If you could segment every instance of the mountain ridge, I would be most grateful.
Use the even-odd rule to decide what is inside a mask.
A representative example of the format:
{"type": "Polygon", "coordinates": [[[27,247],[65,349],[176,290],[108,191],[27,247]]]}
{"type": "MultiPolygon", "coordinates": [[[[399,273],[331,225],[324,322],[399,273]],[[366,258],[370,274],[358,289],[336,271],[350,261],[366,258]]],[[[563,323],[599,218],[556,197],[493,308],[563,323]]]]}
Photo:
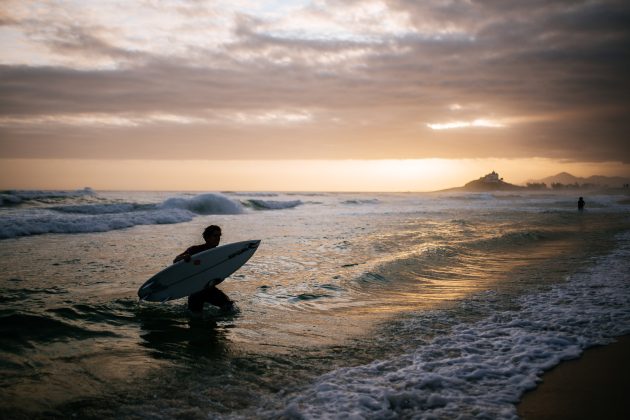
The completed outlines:
{"type": "Polygon", "coordinates": [[[559,172],[561,173],[536,180],[528,180],[527,183],[544,183],[549,186],[554,183],[558,183],[567,185],[574,184],[578,184],[582,185],[586,184],[601,187],[621,187],[625,184],[630,183],[630,178],[617,176],[609,177],[611,176],[594,175],[587,177],[578,177],[566,172],[559,172]]]}
{"type": "Polygon", "coordinates": [[[563,189],[590,188],[628,188],[627,185],[630,184],[630,178],[619,177],[619,176],[612,177],[600,175],[593,175],[587,178],[581,177],[577,177],[567,172],[563,172],[537,180],[527,180],[528,186],[522,186],[513,184],[506,182],[494,170],[492,172],[483,176],[478,179],[467,182],[464,186],[446,189],[440,191],[455,191],[478,192],[528,190],[563,189]]]}

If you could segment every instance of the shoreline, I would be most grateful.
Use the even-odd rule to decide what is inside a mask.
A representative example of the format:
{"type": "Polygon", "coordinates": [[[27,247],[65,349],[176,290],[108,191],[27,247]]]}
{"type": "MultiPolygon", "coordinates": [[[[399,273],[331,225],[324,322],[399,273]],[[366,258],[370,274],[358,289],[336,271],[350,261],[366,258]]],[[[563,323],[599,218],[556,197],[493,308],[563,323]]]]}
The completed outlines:
{"type": "Polygon", "coordinates": [[[579,358],[563,362],[543,374],[542,380],[535,389],[525,393],[517,405],[517,413],[523,420],[544,419],[591,419],[595,418],[618,419],[630,419],[630,339],[630,335],[617,337],[615,342],[608,345],[597,346],[586,349],[579,358]]]}

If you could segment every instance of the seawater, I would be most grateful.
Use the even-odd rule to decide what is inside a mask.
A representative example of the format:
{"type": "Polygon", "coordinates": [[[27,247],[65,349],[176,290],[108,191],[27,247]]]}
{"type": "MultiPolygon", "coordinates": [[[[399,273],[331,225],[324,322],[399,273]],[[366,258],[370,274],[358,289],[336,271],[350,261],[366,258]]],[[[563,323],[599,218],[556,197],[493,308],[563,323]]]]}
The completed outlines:
{"type": "Polygon", "coordinates": [[[0,413],[7,418],[335,418],[513,418],[520,395],[536,385],[542,372],[596,344],[609,343],[615,336],[630,333],[630,206],[625,196],[604,194],[587,197],[587,211],[576,211],[576,196],[551,193],[459,193],[421,194],[100,192],[86,189],[77,191],[6,191],[0,194],[0,413]],[[202,242],[201,233],[209,223],[223,227],[222,243],[261,238],[261,246],[250,262],[219,286],[237,303],[238,311],[226,314],[207,306],[202,319],[189,317],[184,299],[162,304],[137,302],[137,288],[188,246],[202,242]]]}

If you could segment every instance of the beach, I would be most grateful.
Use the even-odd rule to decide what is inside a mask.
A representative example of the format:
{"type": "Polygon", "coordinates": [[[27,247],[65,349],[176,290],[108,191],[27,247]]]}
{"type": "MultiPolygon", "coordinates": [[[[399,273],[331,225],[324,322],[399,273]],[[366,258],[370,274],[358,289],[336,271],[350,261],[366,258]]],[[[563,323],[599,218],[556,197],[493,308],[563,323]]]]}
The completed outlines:
{"type": "Polygon", "coordinates": [[[630,351],[630,336],[617,337],[615,343],[604,346],[599,346],[588,349],[577,359],[564,362],[543,375],[541,384],[534,390],[525,394],[518,406],[518,413],[524,419],[592,419],[596,418],[617,419],[630,419],[630,402],[628,398],[630,390],[630,362],[628,358],[630,351]]]}
{"type": "Polygon", "coordinates": [[[124,192],[84,190],[72,191],[4,191],[0,208],[0,326],[4,338],[0,346],[0,415],[9,418],[230,418],[449,418],[460,417],[513,418],[530,413],[528,400],[543,391],[548,376],[570,363],[581,363],[593,352],[608,349],[616,337],[630,335],[630,207],[614,195],[588,196],[588,211],[577,212],[573,194],[496,192],[392,193],[167,192],[124,192]],[[184,298],[162,303],[138,301],[138,288],[189,246],[201,243],[203,229],[212,223],[222,227],[221,244],[261,239],[259,248],[247,263],[218,287],[236,303],[236,311],[225,313],[207,304],[202,317],[191,317],[184,298]]]}

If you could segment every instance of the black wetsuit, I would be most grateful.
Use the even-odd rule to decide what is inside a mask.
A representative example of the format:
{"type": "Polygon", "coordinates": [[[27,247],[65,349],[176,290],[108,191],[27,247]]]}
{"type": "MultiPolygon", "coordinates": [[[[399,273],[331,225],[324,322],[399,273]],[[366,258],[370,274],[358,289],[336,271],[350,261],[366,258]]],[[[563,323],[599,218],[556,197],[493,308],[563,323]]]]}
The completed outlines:
{"type": "MultiPolygon", "coordinates": [[[[198,292],[191,294],[188,298],[188,309],[192,312],[200,312],[203,310],[203,306],[206,302],[221,308],[226,308],[232,305],[233,303],[225,293],[215,287],[218,284],[224,280],[222,279],[209,279],[209,281],[216,280],[213,285],[210,285],[198,292]]],[[[183,259],[187,259],[187,255],[191,257],[199,253],[214,247],[204,244],[202,245],[196,245],[189,248],[183,253],[177,256],[173,261],[176,262],[183,259]]]]}

